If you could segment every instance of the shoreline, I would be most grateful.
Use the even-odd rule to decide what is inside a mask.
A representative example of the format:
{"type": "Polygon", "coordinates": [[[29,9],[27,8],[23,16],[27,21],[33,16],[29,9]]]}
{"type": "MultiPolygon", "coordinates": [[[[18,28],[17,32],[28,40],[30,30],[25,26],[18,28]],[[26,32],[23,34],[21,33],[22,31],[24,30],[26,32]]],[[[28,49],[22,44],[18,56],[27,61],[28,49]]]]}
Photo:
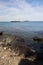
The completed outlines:
{"type": "MultiPolygon", "coordinates": [[[[0,35],[0,64],[4,64],[4,65],[17,65],[22,62],[20,62],[21,60],[28,60],[28,62],[26,61],[25,62],[27,62],[29,64],[30,63],[32,65],[32,64],[36,64],[37,65],[37,61],[39,65],[39,61],[41,65],[41,60],[38,60],[38,57],[40,59],[40,56],[41,58],[43,57],[42,52],[41,53],[40,52],[38,52],[34,48],[32,48],[35,45],[31,46],[32,44],[29,43],[29,45],[26,44],[28,42],[25,42],[26,41],[26,39],[24,39],[23,37],[12,34],[7,33],[7,34],[2,34],[2,35],[0,35]],[[35,60],[37,60],[35,61],[35,60]],[[34,62],[36,62],[34,63],[34,62]],[[42,57],[41,56],[42,56],[42,57]]],[[[29,38],[28,39],[29,39],[29,38]]],[[[28,40],[29,41],[29,40],[28,40]]],[[[31,40],[30,41],[31,41],[31,40]]],[[[43,63],[43,62],[42,62],[43,63]]]]}

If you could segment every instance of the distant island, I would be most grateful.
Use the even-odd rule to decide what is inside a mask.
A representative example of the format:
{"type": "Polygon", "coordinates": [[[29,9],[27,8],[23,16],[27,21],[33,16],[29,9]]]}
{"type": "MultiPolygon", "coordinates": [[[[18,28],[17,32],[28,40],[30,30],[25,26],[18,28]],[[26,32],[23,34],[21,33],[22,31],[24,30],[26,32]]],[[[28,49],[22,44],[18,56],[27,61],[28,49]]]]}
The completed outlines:
{"type": "Polygon", "coordinates": [[[14,23],[19,22],[30,22],[26,20],[27,21],[9,21],[12,22],[16,22],[14,23]]]}
{"type": "Polygon", "coordinates": [[[14,23],[19,22],[21,21],[19,21],[9,21],[12,22],[16,22],[14,23]]]}

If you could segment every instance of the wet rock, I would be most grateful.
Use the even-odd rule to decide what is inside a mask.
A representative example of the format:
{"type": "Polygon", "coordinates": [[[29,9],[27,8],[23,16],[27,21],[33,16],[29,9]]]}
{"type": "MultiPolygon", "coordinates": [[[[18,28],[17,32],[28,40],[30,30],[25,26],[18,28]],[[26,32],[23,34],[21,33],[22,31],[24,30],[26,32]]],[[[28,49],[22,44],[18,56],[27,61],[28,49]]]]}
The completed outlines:
{"type": "Polygon", "coordinates": [[[25,42],[23,38],[17,37],[16,39],[16,43],[18,43],[18,45],[23,45],[25,42]]]}
{"type": "Polygon", "coordinates": [[[43,52],[39,53],[37,53],[37,58],[36,56],[37,60],[43,61],[43,52]]]}
{"type": "Polygon", "coordinates": [[[36,52],[34,52],[30,50],[25,53],[25,57],[36,56],[36,52]]]}
{"type": "Polygon", "coordinates": [[[20,41],[21,42],[25,42],[23,38],[18,37],[15,39],[19,42],[20,41]]]}
{"type": "Polygon", "coordinates": [[[3,32],[0,32],[0,36],[4,35],[3,34],[3,32]]]}
{"type": "Polygon", "coordinates": [[[6,39],[6,43],[10,43],[11,42],[11,38],[9,37],[7,38],[6,39]]]}
{"type": "Polygon", "coordinates": [[[29,60],[25,59],[21,59],[21,60],[18,65],[32,65],[32,64],[29,60]]]}
{"type": "Polygon", "coordinates": [[[33,40],[33,41],[42,42],[43,40],[43,38],[38,37],[34,37],[33,40]]]}

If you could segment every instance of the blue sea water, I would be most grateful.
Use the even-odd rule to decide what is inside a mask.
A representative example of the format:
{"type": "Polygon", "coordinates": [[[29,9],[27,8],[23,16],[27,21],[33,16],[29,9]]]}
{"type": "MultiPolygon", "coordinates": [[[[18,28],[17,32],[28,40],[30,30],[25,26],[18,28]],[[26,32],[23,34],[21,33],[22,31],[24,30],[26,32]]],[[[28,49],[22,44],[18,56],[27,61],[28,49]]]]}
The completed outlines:
{"type": "Polygon", "coordinates": [[[27,31],[25,32],[34,31],[43,31],[43,22],[15,22],[17,23],[13,22],[0,22],[0,31],[20,31],[18,30],[23,31],[27,31]]]}

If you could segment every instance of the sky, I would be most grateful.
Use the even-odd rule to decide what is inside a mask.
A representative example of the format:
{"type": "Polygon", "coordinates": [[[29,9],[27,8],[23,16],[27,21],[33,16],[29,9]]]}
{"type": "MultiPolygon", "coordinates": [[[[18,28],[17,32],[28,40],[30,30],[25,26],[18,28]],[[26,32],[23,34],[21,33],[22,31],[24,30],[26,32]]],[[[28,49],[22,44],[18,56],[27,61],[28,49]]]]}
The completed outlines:
{"type": "Polygon", "coordinates": [[[26,20],[33,21],[43,21],[43,0],[0,0],[0,21],[8,21],[17,20],[22,21],[26,20]]]}

